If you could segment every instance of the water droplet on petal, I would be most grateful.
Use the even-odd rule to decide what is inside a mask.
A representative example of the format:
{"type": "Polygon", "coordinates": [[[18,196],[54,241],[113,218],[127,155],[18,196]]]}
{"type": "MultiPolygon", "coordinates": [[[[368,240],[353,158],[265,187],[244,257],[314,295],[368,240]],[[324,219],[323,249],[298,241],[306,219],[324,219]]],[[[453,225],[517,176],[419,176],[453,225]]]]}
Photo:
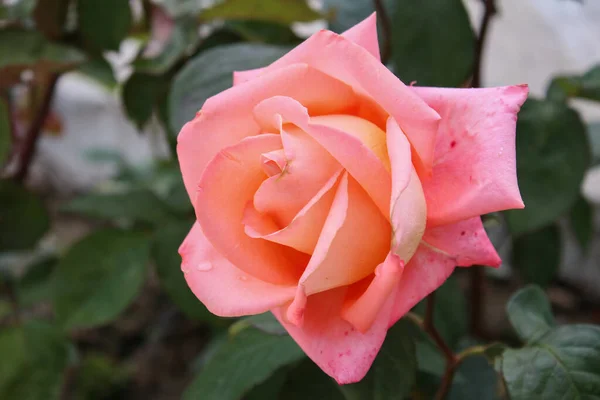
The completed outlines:
{"type": "Polygon", "coordinates": [[[199,263],[196,267],[196,270],[201,271],[207,271],[211,270],[213,266],[212,265],[210,262],[201,262],[203,263],[199,263]]]}

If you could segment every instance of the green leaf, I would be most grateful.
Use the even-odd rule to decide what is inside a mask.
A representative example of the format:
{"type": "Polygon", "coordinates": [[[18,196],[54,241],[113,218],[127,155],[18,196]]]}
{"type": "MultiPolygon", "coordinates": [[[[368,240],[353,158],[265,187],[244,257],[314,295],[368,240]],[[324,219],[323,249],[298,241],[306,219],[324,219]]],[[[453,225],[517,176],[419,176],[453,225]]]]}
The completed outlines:
{"type": "Polygon", "coordinates": [[[74,399],[89,400],[97,400],[122,399],[127,398],[126,394],[126,386],[129,382],[132,371],[125,365],[118,364],[108,356],[103,354],[88,353],[82,361],[78,370],[77,378],[73,388],[74,399]]]}
{"type": "Polygon", "coordinates": [[[276,399],[280,398],[280,393],[287,377],[289,368],[285,365],[274,373],[265,381],[252,388],[248,393],[244,395],[243,400],[255,400],[276,399]]]}
{"type": "Polygon", "coordinates": [[[511,349],[504,352],[503,356],[496,364],[496,369],[503,375],[509,395],[512,400],[551,399],[600,399],[600,331],[600,327],[588,325],[571,325],[559,327],[551,331],[533,346],[528,346],[521,349],[511,349]]]}
{"type": "Polygon", "coordinates": [[[160,225],[173,218],[167,206],[150,191],[146,189],[141,188],[124,192],[101,194],[87,194],[74,199],[62,207],[62,211],[72,213],[83,215],[90,217],[113,220],[123,220],[148,223],[154,225],[160,225]]]}
{"type": "Polygon", "coordinates": [[[230,333],[235,334],[249,327],[253,327],[267,333],[275,335],[284,335],[288,333],[285,329],[274,316],[270,311],[265,313],[251,316],[242,319],[230,326],[229,331],[230,333]]]}
{"type": "Polygon", "coordinates": [[[23,250],[34,246],[46,232],[50,226],[50,222],[48,214],[42,201],[34,194],[28,191],[19,185],[9,180],[0,180],[0,252],[12,250],[23,250]]]}
{"type": "Polygon", "coordinates": [[[288,48],[259,44],[232,44],[206,50],[186,64],[176,76],[171,88],[169,109],[174,132],[178,132],[185,123],[191,120],[207,99],[232,86],[233,72],[236,71],[264,67],[279,58],[289,50],[288,48]]]}
{"type": "Polygon", "coordinates": [[[0,331],[0,376],[0,399],[54,400],[58,400],[60,395],[65,370],[68,364],[69,346],[64,336],[54,327],[46,323],[35,321],[30,321],[23,327],[7,329],[0,331]]]}
{"type": "MultiPolygon", "coordinates": [[[[459,285],[458,280],[454,277],[450,277],[441,287],[436,290],[435,298],[434,319],[434,324],[438,331],[451,347],[455,348],[461,338],[467,334],[467,303],[464,294],[459,285]]],[[[418,304],[413,311],[424,317],[426,308],[426,299],[418,304]]]]}
{"type": "Polygon", "coordinates": [[[553,222],[568,211],[578,198],[584,175],[590,163],[590,153],[585,128],[578,113],[563,103],[530,99],[524,104],[518,118],[516,143],[517,157],[517,171],[519,186],[526,208],[522,210],[512,210],[505,212],[510,231],[516,235],[537,230],[553,222]]]}
{"type": "Polygon", "coordinates": [[[584,251],[587,250],[594,234],[594,208],[588,203],[586,199],[580,196],[570,211],[570,225],[579,243],[584,251]]]}
{"type": "Polygon", "coordinates": [[[17,284],[17,295],[19,304],[23,307],[28,307],[43,301],[47,301],[51,299],[53,294],[53,286],[52,275],[57,264],[57,259],[53,257],[44,257],[27,267],[25,274],[19,280],[17,284]]]}
{"type": "Polygon", "coordinates": [[[83,38],[87,45],[95,51],[112,50],[118,50],[122,41],[128,34],[132,24],[132,16],[129,1],[117,0],[78,0],[78,12],[79,24],[83,38]]]}
{"type": "Polygon", "coordinates": [[[414,327],[411,322],[401,319],[388,332],[384,343],[371,368],[366,376],[361,382],[342,386],[341,389],[347,400],[374,399],[384,400],[389,399],[401,399],[409,394],[416,380],[417,360],[414,339],[414,327]]]}
{"type": "Polygon", "coordinates": [[[288,400],[324,399],[331,400],[344,400],[345,398],[341,391],[340,386],[331,378],[327,375],[309,359],[305,359],[288,372],[286,381],[280,391],[278,398],[288,400]]]}
{"type": "Polygon", "coordinates": [[[247,41],[254,42],[259,42],[277,45],[298,45],[302,40],[296,36],[296,35],[289,26],[286,26],[275,23],[256,21],[228,21],[225,26],[238,34],[247,41]]]}
{"type": "Polygon", "coordinates": [[[512,262],[526,282],[540,285],[544,287],[550,284],[557,274],[559,269],[561,256],[561,238],[559,229],[557,225],[550,225],[539,230],[521,235],[513,240],[513,245],[512,262]]]}
{"type": "Polygon", "coordinates": [[[8,106],[4,99],[0,99],[0,170],[8,160],[10,154],[12,137],[11,130],[11,118],[8,106]]]}
{"type": "Polygon", "coordinates": [[[159,98],[165,87],[165,83],[162,77],[146,74],[138,73],[134,73],[127,81],[124,85],[122,94],[123,98],[123,102],[127,116],[135,123],[139,130],[142,130],[152,115],[159,98]]]}
{"type": "Polygon", "coordinates": [[[416,81],[419,86],[446,86],[451,87],[461,85],[468,79],[472,72],[474,60],[475,36],[472,30],[469,19],[462,0],[422,0],[418,2],[396,1],[388,5],[389,15],[392,22],[391,27],[391,61],[396,75],[406,82],[416,81]]]}
{"type": "Polygon", "coordinates": [[[87,61],[80,66],[77,71],[91,78],[105,87],[110,90],[115,89],[118,83],[117,82],[111,65],[104,57],[96,57],[87,61]]]}
{"type": "Polygon", "coordinates": [[[150,239],[141,233],[121,231],[114,229],[105,229],[93,233],[72,246],[59,263],[55,277],[54,303],[58,321],[66,328],[70,329],[95,326],[106,323],[117,317],[134,299],[142,286],[146,273],[146,267],[149,257],[150,239]]]}
{"type": "Polygon", "coordinates": [[[160,75],[169,71],[182,57],[190,52],[196,47],[200,39],[197,32],[198,28],[196,22],[189,19],[182,19],[175,24],[172,32],[162,52],[155,57],[149,58],[140,57],[133,62],[133,67],[136,72],[154,75],[160,75]]]}
{"type": "Polygon", "coordinates": [[[484,356],[472,356],[465,359],[461,364],[456,372],[456,376],[460,376],[462,379],[454,381],[448,396],[448,400],[491,400],[502,399],[497,393],[499,384],[498,375],[492,366],[484,356]]]}
{"type": "Polygon", "coordinates": [[[245,329],[221,346],[197,376],[185,392],[183,398],[185,400],[238,400],[246,392],[254,386],[264,381],[281,367],[304,358],[304,353],[289,336],[273,335],[266,334],[255,329],[245,329]]]}
{"type": "Polygon", "coordinates": [[[211,7],[202,11],[200,17],[202,21],[206,21],[214,19],[243,20],[252,20],[276,22],[282,24],[290,24],[294,22],[307,22],[322,18],[320,14],[308,6],[305,0],[224,0],[211,7]]]}
{"type": "Polygon", "coordinates": [[[520,338],[524,341],[531,342],[535,341],[547,333],[555,324],[550,304],[541,288],[534,285],[529,285],[519,291],[512,296],[507,304],[507,312],[509,320],[520,338]]]}
{"type": "Polygon", "coordinates": [[[595,122],[597,123],[592,123],[587,126],[588,139],[589,139],[592,155],[593,160],[592,161],[593,165],[596,165],[600,163],[600,122],[595,122]]]}
{"type": "Polygon", "coordinates": [[[591,100],[600,101],[600,65],[597,65],[589,70],[584,74],[580,76],[575,75],[567,76],[559,76],[554,78],[551,82],[547,90],[547,97],[552,100],[563,101],[571,97],[577,97],[591,100]]]}
{"type": "Polygon", "coordinates": [[[213,324],[223,324],[227,320],[222,320],[210,313],[202,303],[197,299],[188,286],[181,270],[181,258],[177,250],[191,229],[192,222],[185,221],[179,222],[173,222],[165,225],[155,232],[153,247],[153,256],[155,261],[157,274],[164,289],[174,303],[191,319],[209,322],[213,324]]]}
{"type": "Polygon", "coordinates": [[[29,69],[37,75],[44,75],[66,71],[85,61],[85,56],[75,48],[49,41],[38,32],[12,29],[0,30],[0,87],[8,86],[19,82],[22,71],[29,69]]]}
{"type": "Polygon", "coordinates": [[[370,15],[374,11],[373,2],[370,0],[355,0],[351,1],[343,0],[323,0],[324,8],[330,17],[329,20],[329,29],[337,33],[341,33],[360,22],[370,15]]]}

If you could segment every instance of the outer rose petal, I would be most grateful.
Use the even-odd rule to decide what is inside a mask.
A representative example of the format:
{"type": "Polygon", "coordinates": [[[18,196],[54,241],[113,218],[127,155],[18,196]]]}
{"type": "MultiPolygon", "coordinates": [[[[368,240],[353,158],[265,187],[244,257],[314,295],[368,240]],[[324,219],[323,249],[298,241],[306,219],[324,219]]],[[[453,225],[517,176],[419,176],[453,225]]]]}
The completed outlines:
{"type": "Polygon", "coordinates": [[[443,253],[425,244],[422,244],[412,258],[405,268],[397,288],[397,293],[388,327],[390,327],[394,324],[413,307],[424,298],[443,284],[446,279],[450,276],[455,267],[455,260],[443,253]]]}
{"type": "Polygon", "coordinates": [[[261,313],[283,304],[293,298],[295,291],[295,286],[283,286],[273,285],[262,281],[238,269],[217,252],[204,235],[199,224],[195,223],[178,251],[182,257],[182,265],[188,285],[201,302],[214,314],[229,317],[261,313]]]}
{"type": "Polygon", "coordinates": [[[348,39],[329,31],[322,30],[264,69],[262,76],[267,76],[271,73],[287,66],[298,63],[305,63],[349,85],[359,93],[369,95],[399,123],[415,150],[415,154],[420,160],[424,169],[430,172],[433,162],[435,142],[440,116],[380,62],[362,47],[348,39]]]}
{"type": "Polygon", "coordinates": [[[317,115],[323,114],[342,113],[357,107],[357,99],[352,89],[339,81],[305,64],[296,64],[258,78],[247,85],[233,87],[207,100],[195,118],[184,126],[178,137],[177,151],[185,187],[194,205],[198,183],[207,164],[222,148],[233,145],[243,138],[261,133],[260,128],[253,118],[252,111],[259,101],[277,95],[289,96],[298,100],[309,110],[317,115]]]}
{"type": "Polygon", "coordinates": [[[516,176],[515,127],[518,112],[527,95],[528,89],[526,85],[484,89],[467,89],[411,88],[442,116],[435,149],[435,159],[433,173],[429,176],[422,174],[421,179],[428,206],[428,226],[441,225],[500,210],[523,207],[516,176]]]}
{"type": "Polygon", "coordinates": [[[469,266],[477,264],[497,267],[501,264],[501,260],[489,239],[484,229],[480,217],[475,217],[470,219],[447,225],[440,226],[433,228],[427,229],[423,237],[423,241],[432,246],[448,254],[453,258],[456,265],[461,266],[469,266]]]}
{"type": "MultiPolygon", "coordinates": [[[[370,53],[378,60],[380,60],[380,54],[377,33],[377,22],[376,13],[373,14],[358,24],[343,33],[342,36],[352,41],[362,47],[370,53]]],[[[233,74],[233,81],[235,86],[253,79],[259,76],[264,72],[266,68],[259,68],[255,69],[242,71],[235,71],[233,74]]]]}
{"type": "Polygon", "coordinates": [[[342,287],[310,296],[307,300],[305,319],[301,328],[289,322],[284,317],[282,308],[272,309],[273,313],[308,356],[325,372],[332,377],[340,384],[354,383],[362,379],[370,368],[385,338],[389,324],[393,304],[396,294],[392,293],[379,312],[370,328],[364,333],[359,332],[348,322],[341,318],[341,312],[346,294],[348,288],[342,287]]]}
{"type": "Polygon", "coordinates": [[[261,155],[282,147],[280,135],[264,134],[243,139],[237,144],[221,150],[207,166],[199,183],[197,199],[195,206],[197,219],[206,237],[221,254],[239,268],[261,280],[276,284],[294,284],[300,275],[308,257],[290,248],[259,239],[252,239],[245,234],[242,222],[244,209],[266,176],[262,168],[261,155]]]}

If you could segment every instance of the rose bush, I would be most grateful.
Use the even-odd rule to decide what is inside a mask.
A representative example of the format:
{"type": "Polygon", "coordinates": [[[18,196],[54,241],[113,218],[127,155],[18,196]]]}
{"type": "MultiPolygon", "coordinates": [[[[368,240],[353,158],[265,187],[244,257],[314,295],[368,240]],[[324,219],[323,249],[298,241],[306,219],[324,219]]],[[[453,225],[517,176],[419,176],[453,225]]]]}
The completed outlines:
{"type": "Polygon", "coordinates": [[[500,261],[482,226],[480,215],[501,210],[523,207],[516,180],[515,143],[516,115],[528,92],[526,85],[486,89],[449,89],[406,86],[380,62],[375,19],[374,15],[341,35],[322,30],[266,68],[235,73],[233,87],[207,100],[195,119],[184,126],[178,138],[178,154],[184,182],[198,219],[181,247],[182,268],[190,288],[212,313],[222,316],[239,316],[272,311],[309,357],[340,383],[356,382],[366,374],[384,340],[388,328],[428,294],[440,286],[456,266],[499,265],[500,261]]]}

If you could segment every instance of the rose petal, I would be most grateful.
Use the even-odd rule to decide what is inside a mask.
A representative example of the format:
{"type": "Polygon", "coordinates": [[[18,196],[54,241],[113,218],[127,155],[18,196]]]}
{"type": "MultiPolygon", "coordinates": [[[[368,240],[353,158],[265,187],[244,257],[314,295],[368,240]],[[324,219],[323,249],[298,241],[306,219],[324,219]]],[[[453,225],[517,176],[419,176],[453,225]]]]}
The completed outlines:
{"type": "MultiPolygon", "coordinates": [[[[376,13],[373,13],[363,21],[344,32],[342,35],[353,42],[364,48],[378,60],[380,60],[380,56],[376,24],[377,22],[376,13]]],[[[251,69],[253,70],[237,71],[234,72],[234,85],[238,85],[253,79],[259,76],[264,72],[266,68],[251,69]]]]}
{"type": "Polygon", "coordinates": [[[428,295],[442,285],[446,279],[450,276],[455,267],[455,261],[446,254],[432,247],[425,244],[421,244],[409,263],[405,267],[401,278],[397,288],[397,295],[394,303],[392,315],[389,324],[390,327],[409,311],[413,307],[428,295]]]}
{"type": "Polygon", "coordinates": [[[471,266],[477,264],[497,267],[501,264],[501,260],[489,239],[485,231],[480,217],[475,217],[470,219],[451,224],[427,229],[423,237],[423,241],[432,246],[452,256],[456,265],[461,266],[471,266]]]}
{"type": "Polygon", "coordinates": [[[240,316],[265,312],[292,299],[296,290],[294,286],[283,286],[273,285],[262,281],[238,269],[217,252],[204,235],[199,224],[195,223],[190,232],[180,247],[179,252],[182,257],[182,267],[188,285],[199,300],[214,314],[226,317],[240,316]]]}
{"type": "Polygon", "coordinates": [[[408,263],[418,247],[426,227],[427,209],[425,198],[421,184],[411,160],[411,151],[410,144],[394,119],[390,117],[387,123],[387,145],[392,171],[392,192],[390,206],[390,218],[392,226],[393,238],[392,251],[400,256],[403,261],[408,263]]]}
{"type": "Polygon", "coordinates": [[[313,294],[337,287],[351,284],[360,280],[373,273],[375,267],[383,261],[388,253],[391,233],[389,224],[379,212],[367,194],[354,179],[345,172],[338,186],[334,200],[311,259],[300,280],[300,284],[307,295],[313,294]]]}
{"type": "Polygon", "coordinates": [[[281,148],[280,135],[264,134],[246,138],[233,146],[227,147],[219,152],[207,166],[200,181],[195,207],[197,219],[206,237],[221,254],[240,269],[266,282],[277,284],[292,284],[296,282],[305,264],[306,256],[292,249],[263,240],[250,238],[245,234],[242,220],[244,209],[265,177],[261,163],[261,154],[281,148]]]}
{"type": "Polygon", "coordinates": [[[415,154],[420,159],[423,169],[430,172],[433,163],[435,141],[440,116],[409,88],[403,83],[377,59],[361,46],[342,36],[326,30],[322,30],[312,36],[300,45],[269,66],[265,68],[261,76],[266,76],[279,69],[297,63],[305,63],[349,85],[358,93],[370,96],[399,123],[415,150],[415,154]]]}
{"type": "Polygon", "coordinates": [[[411,88],[442,116],[435,151],[435,165],[430,176],[420,175],[428,206],[428,222],[430,226],[447,224],[496,211],[523,207],[516,176],[515,139],[515,127],[517,115],[521,105],[526,100],[528,89],[526,85],[484,89],[411,88]]]}
{"type": "Polygon", "coordinates": [[[332,377],[340,384],[354,383],[361,380],[366,374],[374,360],[386,336],[395,294],[391,295],[389,299],[383,306],[370,328],[364,334],[358,331],[340,316],[346,294],[347,288],[344,287],[309,296],[307,300],[303,326],[300,327],[289,322],[283,316],[284,310],[280,308],[272,309],[273,313],[308,356],[326,373],[332,377]]]}
{"type": "Polygon", "coordinates": [[[327,216],[334,198],[336,188],[342,171],[340,170],[332,176],[312,199],[308,202],[285,228],[278,230],[272,229],[272,225],[270,226],[264,223],[264,219],[256,216],[257,211],[252,207],[248,208],[243,221],[245,225],[245,231],[248,236],[255,238],[259,238],[291,247],[308,254],[312,254],[316,245],[327,216]]]}
{"type": "Polygon", "coordinates": [[[327,126],[312,122],[305,107],[293,98],[277,96],[263,101],[254,109],[254,116],[264,129],[276,129],[284,123],[294,124],[307,133],[313,138],[339,162],[360,184],[367,192],[384,216],[388,217],[391,192],[391,176],[380,159],[374,154],[372,150],[355,135],[327,126]]]}
{"type": "Polygon", "coordinates": [[[256,135],[262,132],[252,116],[252,110],[260,100],[277,95],[291,96],[299,101],[316,115],[347,112],[357,107],[354,91],[348,86],[333,78],[304,64],[289,66],[274,73],[258,78],[247,85],[233,87],[207,100],[195,119],[185,125],[179,135],[177,150],[184,183],[191,200],[195,204],[197,185],[207,164],[222,148],[235,144],[244,137],[256,135]]]}
{"type": "MultiPolygon", "coordinates": [[[[404,268],[404,262],[395,253],[389,253],[385,260],[377,267],[373,278],[366,288],[359,287],[359,293],[355,298],[347,299],[346,304],[341,313],[343,319],[351,323],[357,329],[361,332],[367,332],[372,325],[384,304],[389,298],[398,284],[404,268]]],[[[348,291],[352,291],[353,287],[351,286],[348,291]]]]}

